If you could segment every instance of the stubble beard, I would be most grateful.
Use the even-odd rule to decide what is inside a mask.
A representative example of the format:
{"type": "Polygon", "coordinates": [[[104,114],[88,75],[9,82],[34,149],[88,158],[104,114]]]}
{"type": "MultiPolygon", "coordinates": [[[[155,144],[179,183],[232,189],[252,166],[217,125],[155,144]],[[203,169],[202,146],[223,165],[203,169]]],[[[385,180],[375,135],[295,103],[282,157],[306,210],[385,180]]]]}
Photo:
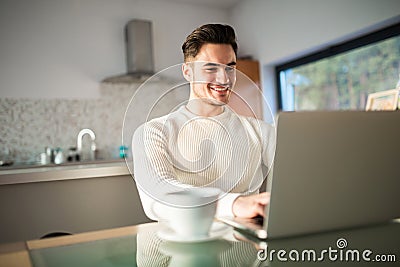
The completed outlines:
{"type": "MultiPolygon", "coordinates": [[[[229,103],[230,95],[231,93],[229,88],[227,94],[226,98],[226,101],[221,101],[213,97],[212,94],[209,94],[203,96],[197,92],[199,91],[195,89],[193,91],[194,96],[198,99],[207,104],[217,107],[224,106],[228,104],[229,103]]],[[[208,91],[209,90],[213,90],[207,88],[205,89],[208,94],[208,91]]],[[[204,90],[202,87],[201,90],[204,90]]]]}

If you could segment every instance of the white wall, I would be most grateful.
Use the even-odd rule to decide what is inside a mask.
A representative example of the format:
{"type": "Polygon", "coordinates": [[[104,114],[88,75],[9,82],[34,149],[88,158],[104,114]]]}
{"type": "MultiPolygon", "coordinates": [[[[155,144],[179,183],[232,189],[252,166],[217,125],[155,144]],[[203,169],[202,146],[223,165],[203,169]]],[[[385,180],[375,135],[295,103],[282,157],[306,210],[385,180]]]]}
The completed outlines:
{"type": "MultiPolygon", "coordinates": [[[[242,1],[231,11],[231,22],[237,31],[239,43],[239,50],[242,55],[251,55],[260,61],[263,67],[263,86],[266,93],[269,97],[274,97],[275,92],[273,80],[275,79],[273,65],[298,57],[334,43],[344,40],[371,29],[391,18],[400,15],[400,0],[285,0],[248,0],[242,1]]],[[[274,106],[276,110],[276,103],[272,100],[274,106]]]]}
{"type": "Polygon", "coordinates": [[[400,1],[396,0],[263,0],[252,0],[240,1],[231,11],[203,6],[169,2],[161,0],[84,0],[1,0],[0,5],[0,35],[2,39],[0,49],[0,97],[25,98],[96,98],[99,94],[99,83],[103,78],[125,72],[125,49],[123,41],[123,28],[126,22],[133,18],[153,20],[155,64],[157,71],[182,61],[180,47],[187,34],[198,25],[210,22],[229,22],[237,29],[241,54],[251,54],[263,64],[264,87],[272,98],[274,93],[271,82],[273,78],[271,66],[275,64],[311,51],[383,21],[400,13],[400,1]]]}
{"type": "Polygon", "coordinates": [[[231,12],[231,22],[237,31],[240,45],[241,54],[250,54],[254,56],[265,64],[277,63],[306,53],[341,39],[346,36],[363,30],[390,18],[400,15],[400,0],[394,0],[301,0],[249,0],[240,2],[231,12]]]}
{"type": "Polygon", "coordinates": [[[153,21],[153,30],[155,65],[156,71],[181,62],[182,58],[180,47],[186,36],[196,27],[204,23],[213,22],[226,22],[228,15],[228,11],[223,9],[204,7],[198,5],[167,3],[161,0],[83,0],[0,0],[0,35],[2,39],[0,49],[0,97],[25,98],[95,98],[99,96],[99,82],[106,77],[126,72],[123,28],[127,21],[133,18],[146,19],[153,21]]]}

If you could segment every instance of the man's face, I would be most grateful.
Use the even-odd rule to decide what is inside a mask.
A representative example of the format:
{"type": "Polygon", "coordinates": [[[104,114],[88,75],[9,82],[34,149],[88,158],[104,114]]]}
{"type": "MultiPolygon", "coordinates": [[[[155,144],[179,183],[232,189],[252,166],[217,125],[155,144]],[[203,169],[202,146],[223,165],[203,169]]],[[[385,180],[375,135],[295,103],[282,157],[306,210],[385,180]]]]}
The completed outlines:
{"type": "Polygon", "coordinates": [[[183,69],[185,77],[189,74],[191,85],[191,97],[203,100],[202,102],[210,105],[219,106],[227,104],[232,90],[236,80],[236,57],[232,47],[228,44],[204,44],[197,55],[192,61],[185,63],[183,69]]]}

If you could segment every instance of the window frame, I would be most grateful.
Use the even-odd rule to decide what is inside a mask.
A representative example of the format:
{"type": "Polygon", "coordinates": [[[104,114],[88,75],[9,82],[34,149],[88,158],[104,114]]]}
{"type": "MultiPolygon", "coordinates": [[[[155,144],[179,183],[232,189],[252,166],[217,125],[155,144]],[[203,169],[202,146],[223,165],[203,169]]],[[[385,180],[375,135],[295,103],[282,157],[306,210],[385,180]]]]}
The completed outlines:
{"type": "Polygon", "coordinates": [[[276,66],[275,67],[275,79],[277,87],[277,93],[278,111],[282,111],[283,106],[282,93],[282,86],[280,80],[280,72],[285,70],[321,60],[322,59],[337,55],[348,51],[354,49],[369,45],[377,42],[385,40],[392,37],[400,36],[400,22],[395,22],[397,23],[391,25],[348,40],[337,43],[328,47],[306,55],[281,64],[276,66]]]}

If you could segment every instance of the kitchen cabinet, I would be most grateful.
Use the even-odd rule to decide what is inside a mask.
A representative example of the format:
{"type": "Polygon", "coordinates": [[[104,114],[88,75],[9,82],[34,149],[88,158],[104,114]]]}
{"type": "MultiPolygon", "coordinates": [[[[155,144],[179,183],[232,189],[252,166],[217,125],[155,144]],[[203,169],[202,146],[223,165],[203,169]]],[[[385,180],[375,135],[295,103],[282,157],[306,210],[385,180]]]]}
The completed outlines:
{"type": "Polygon", "coordinates": [[[237,70],[239,71],[237,74],[237,79],[235,87],[229,103],[229,106],[236,112],[241,115],[255,117],[259,119],[263,119],[263,100],[261,86],[260,71],[259,62],[255,60],[241,59],[237,59],[237,70]]]}
{"type": "Polygon", "coordinates": [[[150,221],[144,213],[134,180],[130,174],[124,162],[115,162],[108,164],[79,165],[41,168],[33,168],[0,172],[0,232],[0,243],[7,243],[39,238],[51,232],[62,232],[77,233],[138,224],[150,221]]]}
{"type": "Polygon", "coordinates": [[[246,75],[254,82],[260,87],[260,81],[261,81],[260,77],[260,73],[259,62],[255,60],[243,59],[238,59],[237,62],[237,69],[246,75]]]}

